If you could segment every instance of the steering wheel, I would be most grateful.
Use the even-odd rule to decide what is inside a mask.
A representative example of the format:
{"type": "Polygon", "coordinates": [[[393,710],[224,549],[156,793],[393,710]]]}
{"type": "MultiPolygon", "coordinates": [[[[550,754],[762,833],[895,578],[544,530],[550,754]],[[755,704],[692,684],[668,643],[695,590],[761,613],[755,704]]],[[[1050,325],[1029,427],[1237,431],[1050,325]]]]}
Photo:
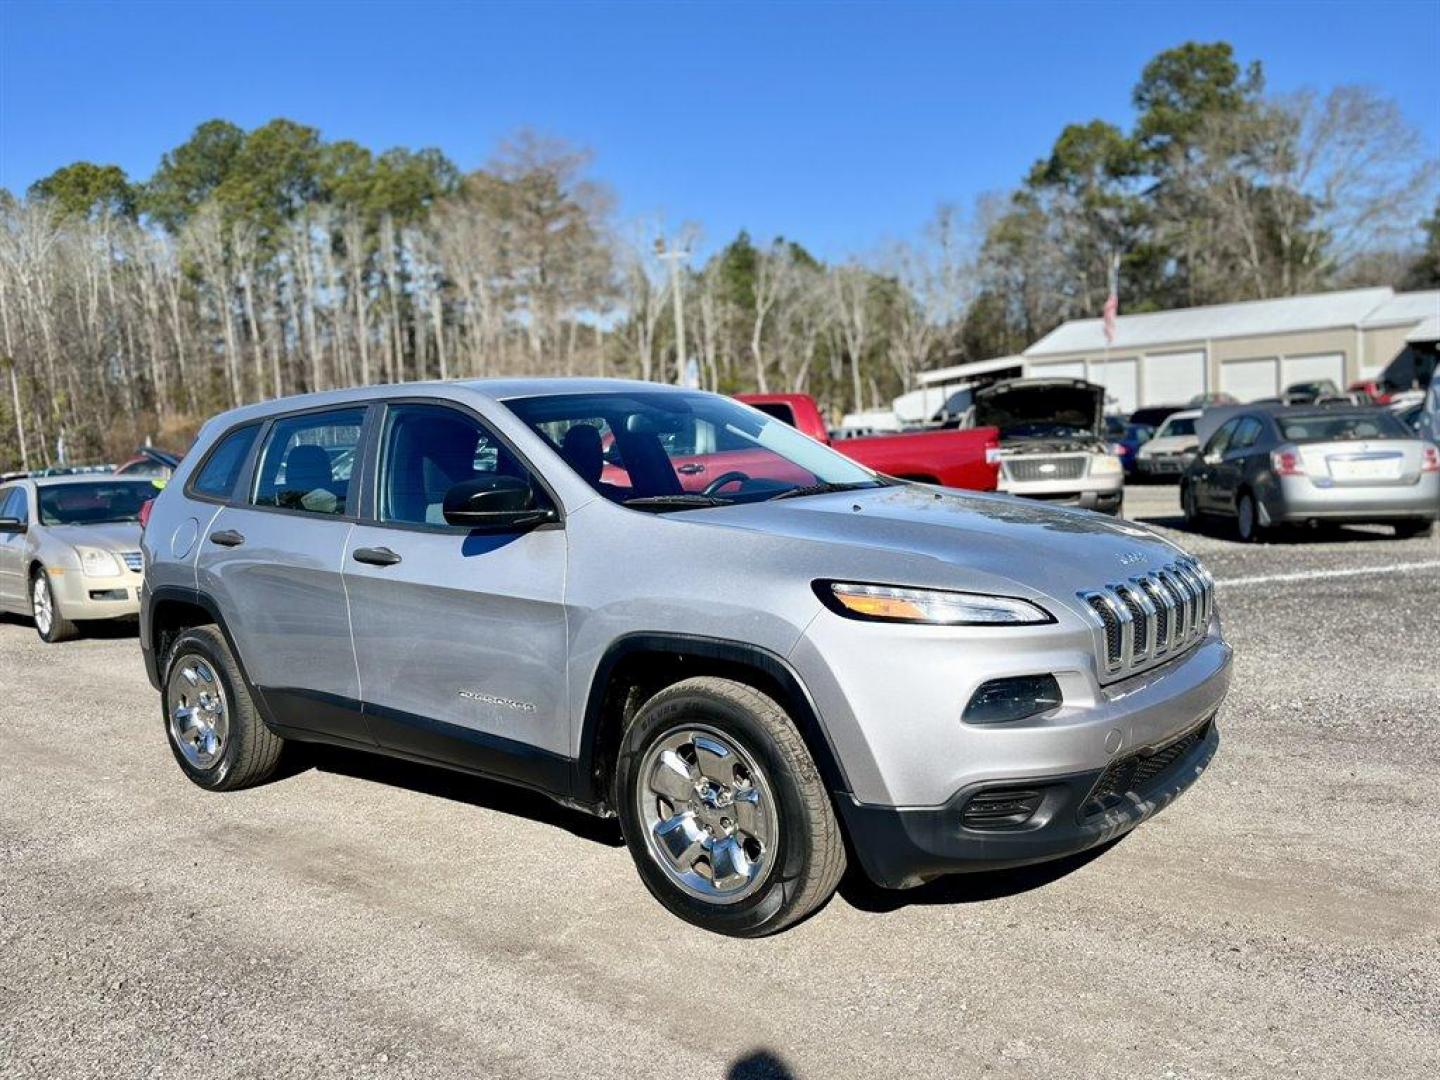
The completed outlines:
{"type": "Polygon", "coordinates": [[[702,494],[709,496],[717,495],[719,490],[728,484],[738,482],[742,483],[751,479],[749,475],[739,471],[732,470],[723,473],[704,487],[702,494]]]}

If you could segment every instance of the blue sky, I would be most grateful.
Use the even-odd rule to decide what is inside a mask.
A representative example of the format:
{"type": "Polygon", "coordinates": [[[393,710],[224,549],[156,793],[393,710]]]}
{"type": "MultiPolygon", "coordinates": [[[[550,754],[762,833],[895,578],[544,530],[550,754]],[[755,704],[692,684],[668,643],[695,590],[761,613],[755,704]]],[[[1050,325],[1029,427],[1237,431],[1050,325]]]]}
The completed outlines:
{"type": "Polygon", "coordinates": [[[1417,3],[1262,3],[640,4],[36,3],[0,0],[0,184],[16,191],[73,159],[119,164],[136,179],[150,175],[160,156],[205,119],[223,116],[248,128],[282,115],[373,147],[437,145],[464,169],[481,165],[502,135],[524,124],[586,144],[596,151],[595,175],[617,189],[624,215],[651,213],[701,222],[710,245],[745,227],[761,238],[784,232],[826,257],[873,249],[916,230],[941,200],[968,207],[979,193],[1012,187],[1067,122],[1100,117],[1126,125],[1131,87],[1147,58],[1185,40],[1230,40],[1243,60],[1260,59],[1276,92],[1358,81],[1396,98],[1434,155],[1440,152],[1440,0],[1417,3]]]}

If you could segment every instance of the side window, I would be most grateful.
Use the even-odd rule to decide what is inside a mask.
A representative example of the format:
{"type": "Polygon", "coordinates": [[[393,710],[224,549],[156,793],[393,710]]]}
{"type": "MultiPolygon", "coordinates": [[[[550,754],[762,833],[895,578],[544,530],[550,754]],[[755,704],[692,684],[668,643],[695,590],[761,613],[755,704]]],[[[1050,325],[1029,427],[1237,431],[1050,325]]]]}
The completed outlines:
{"type": "Polygon", "coordinates": [[[12,518],[24,523],[28,521],[27,502],[23,488],[17,487],[0,491],[0,518],[12,518]]]}
{"type": "Polygon", "coordinates": [[[249,425],[226,434],[210,454],[193,481],[192,488],[197,494],[222,498],[228,497],[233,491],[241,469],[258,434],[259,425],[249,425]]]}
{"type": "MultiPolygon", "coordinates": [[[[447,490],[459,483],[488,476],[503,475],[530,480],[538,505],[549,505],[549,498],[510,451],[487,427],[468,415],[443,406],[401,405],[388,408],[382,450],[378,507],[378,520],[396,523],[444,525],[443,504],[447,490]]],[[[595,439],[595,461],[598,469],[600,449],[595,439]]]]}
{"type": "Polygon", "coordinates": [[[273,424],[262,450],[252,503],[257,506],[270,506],[327,515],[344,515],[350,502],[350,482],[365,412],[364,407],[281,418],[273,424]]]}
{"type": "Polygon", "coordinates": [[[1261,430],[1260,422],[1251,416],[1241,419],[1230,441],[1228,450],[1244,450],[1254,445],[1261,430]]]}
{"type": "Polygon", "coordinates": [[[1227,421],[1211,438],[1203,452],[1206,456],[1213,454],[1223,454],[1227,449],[1239,423],[1238,418],[1227,421]]]}

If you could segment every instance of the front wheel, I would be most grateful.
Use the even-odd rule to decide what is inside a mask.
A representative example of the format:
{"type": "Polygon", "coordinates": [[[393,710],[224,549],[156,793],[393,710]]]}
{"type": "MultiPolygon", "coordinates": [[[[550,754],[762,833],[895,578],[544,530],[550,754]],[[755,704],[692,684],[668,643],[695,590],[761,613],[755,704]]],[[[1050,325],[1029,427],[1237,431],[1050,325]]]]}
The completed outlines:
{"type": "Polygon", "coordinates": [[[704,677],[685,680],[658,693],[642,707],[622,738],[612,795],[631,854],[648,889],[673,914],[707,930],[736,937],[757,937],[777,932],[819,908],[834,893],[846,866],[845,849],[829,796],[796,726],[774,700],[750,687],[727,679],[704,677]]]}
{"type": "Polygon", "coordinates": [[[266,726],[255,706],[238,665],[218,627],[206,624],[182,632],[168,651],[163,698],[165,732],[173,754],[188,778],[201,787],[216,791],[237,789],[262,783],[274,774],[285,741],[266,726]]]}
{"type": "Polygon", "coordinates": [[[74,622],[63,616],[47,571],[40,567],[34,573],[31,582],[32,615],[38,636],[46,643],[58,643],[78,636],[78,628],[74,622]]]}
{"type": "Polygon", "coordinates": [[[1201,522],[1201,517],[1195,490],[1193,484],[1185,484],[1181,490],[1181,502],[1182,512],[1186,525],[1193,529],[1198,528],[1201,522]]]}

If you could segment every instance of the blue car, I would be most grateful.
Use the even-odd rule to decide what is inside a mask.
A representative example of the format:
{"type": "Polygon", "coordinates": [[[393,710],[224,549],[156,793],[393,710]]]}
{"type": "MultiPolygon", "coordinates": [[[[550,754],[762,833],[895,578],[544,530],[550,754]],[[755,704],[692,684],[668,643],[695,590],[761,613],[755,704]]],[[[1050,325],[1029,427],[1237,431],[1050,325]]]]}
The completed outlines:
{"type": "Polygon", "coordinates": [[[1121,416],[1108,416],[1106,420],[1106,437],[1110,441],[1113,451],[1121,459],[1125,476],[1129,477],[1135,474],[1138,449],[1154,436],[1155,430],[1151,425],[1131,423],[1121,416]]]}

